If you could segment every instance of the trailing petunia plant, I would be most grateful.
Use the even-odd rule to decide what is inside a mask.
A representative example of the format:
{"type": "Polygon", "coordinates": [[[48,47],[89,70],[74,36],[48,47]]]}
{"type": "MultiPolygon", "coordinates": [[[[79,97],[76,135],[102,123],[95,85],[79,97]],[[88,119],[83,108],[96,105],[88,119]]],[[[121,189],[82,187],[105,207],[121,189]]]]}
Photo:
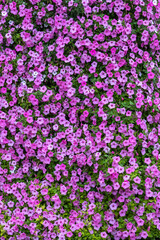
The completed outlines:
{"type": "Polygon", "coordinates": [[[65,240],[99,240],[103,239],[114,240],[127,239],[131,240],[142,239],[158,239],[160,235],[160,94],[160,4],[159,0],[30,0],[1,0],[0,5],[0,240],[50,240],[54,239],[65,240]]]}

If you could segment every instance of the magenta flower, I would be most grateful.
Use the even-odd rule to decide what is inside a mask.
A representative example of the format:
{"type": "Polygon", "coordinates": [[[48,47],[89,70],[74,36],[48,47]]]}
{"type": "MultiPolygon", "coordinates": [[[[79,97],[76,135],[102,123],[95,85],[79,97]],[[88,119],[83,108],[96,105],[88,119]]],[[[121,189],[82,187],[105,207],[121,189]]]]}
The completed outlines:
{"type": "Polygon", "coordinates": [[[112,210],[116,210],[117,208],[117,204],[115,203],[111,203],[110,206],[111,211],[112,210]]]}
{"type": "Polygon", "coordinates": [[[105,232],[101,232],[101,236],[102,238],[106,238],[107,237],[107,233],[105,232]]]}
{"type": "Polygon", "coordinates": [[[90,53],[93,57],[96,53],[96,52],[93,48],[90,52],[90,53]]]}
{"type": "Polygon", "coordinates": [[[153,72],[149,72],[151,73],[148,73],[148,79],[153,79],[155,75],[153,72]]]}
{"type": "Polygon", "coordinates": [[[141,180],[138,176],[133,179],[135,183],[136,183],[140,184],[141,180]]]}
{"type": "Polygon", "coordinates": [[[41,192],[42,195],[47,195],[48,193],[48,189],[42,189],[41,192]]]}
{"type": "Polygon", "coordinates": [[[146,231],[142,231],[141,233],[141,237],[145,239],[148,237],[148,233],[146,231]]]}
{"type": "Polygon", "coordinates": [[[97,88],[101,88],[102,86],[103,85],[99,82],[96,82],[95,85],[97,88]]]}
{"type": "Polygon", "coordinates": [[[122,183],[122,187],[125,189],[129,188],[130,185],[129,181],[125,181],[122,183]]]}

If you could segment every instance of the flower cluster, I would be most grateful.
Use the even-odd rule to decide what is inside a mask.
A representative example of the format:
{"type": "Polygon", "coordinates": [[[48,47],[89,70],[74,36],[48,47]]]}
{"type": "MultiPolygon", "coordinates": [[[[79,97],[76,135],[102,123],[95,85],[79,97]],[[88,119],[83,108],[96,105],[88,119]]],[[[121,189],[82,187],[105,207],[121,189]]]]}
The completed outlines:
{"type": "Polygon", "coordinates": [[[160,233],[160,152],[160,48],[160,3],[156,0],[64,0],[34,0],[22,1],[2,0],[0,4],[0,158],[0,240],[27,240],[76,239],[99,240],[104,239],[113,240],[127,239],[134,240],[139,239],[156,238],[160,233]]]}

